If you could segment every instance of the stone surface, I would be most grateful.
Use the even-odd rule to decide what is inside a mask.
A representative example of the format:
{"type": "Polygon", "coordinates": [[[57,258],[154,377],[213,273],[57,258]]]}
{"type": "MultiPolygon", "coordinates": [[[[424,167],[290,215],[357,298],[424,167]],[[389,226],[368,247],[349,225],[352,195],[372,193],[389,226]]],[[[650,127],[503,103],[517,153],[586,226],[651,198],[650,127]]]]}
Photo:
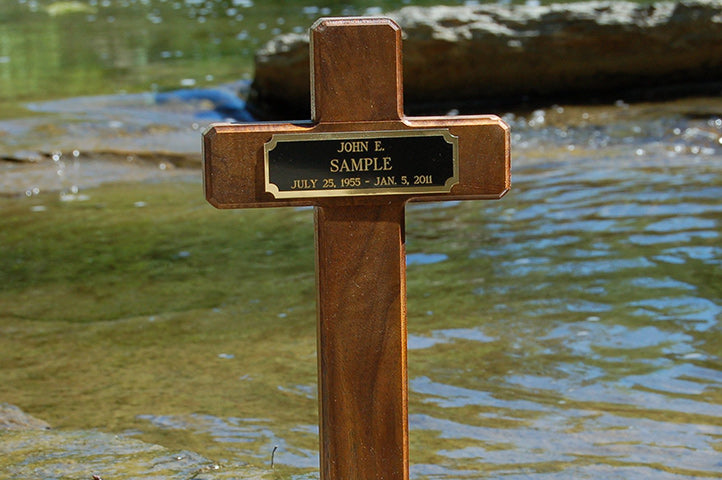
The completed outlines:
{"type": "Polygon", "coordinates": [[[0,403],[0,431],[5,430],[45,430],[50,428],[49,424],[41,420],[35,418],[25,413],[19,407],[5,403],[0,403]]]}
{"type": "MultiPolygon", "coordinates": [[[[542,6],[526,5],[486,5],[447,7],[407,7],[390,14],[404,30],[404,90],[407,113],[439,111],[466,106],[489,106],[548,100],[586,100],[595,96],[615,98],[646,92],[682,94],[703,85],[718,93],[722,78],[722,2],[711,0],[696,0],[642,5],[628,2],[588,2],[542,6]]],[[[275,38],[257,52],[255,77],[249,96],[249,109],[260,118],[309,118],[308,36],[289,34],[275,38]]]]}

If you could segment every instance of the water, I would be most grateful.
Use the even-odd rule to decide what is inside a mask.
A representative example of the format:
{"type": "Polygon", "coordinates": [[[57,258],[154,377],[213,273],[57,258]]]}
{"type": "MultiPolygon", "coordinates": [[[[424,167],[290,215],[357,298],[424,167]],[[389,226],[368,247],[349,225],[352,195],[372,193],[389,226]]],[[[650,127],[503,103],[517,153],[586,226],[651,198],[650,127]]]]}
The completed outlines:
{"type": "MultiPolygon", "coordinates": [[[[501,201],[409,205],[407,217],[411,474],[416,479],[504,478],[509,479],[666,479],[721,478],[722,474],[722,101],[717,97],[652,104],[548,107],[537,111],[504,114],[513,131],[513,190],[501,201]]],[[[312,217],[309,210],[216,211],[203,202],[198,171],[199,135],[211,113],[207,105],[181,101],[159,104],[147,92],[119,96],[111,79],[94,96],[44,101],[44,88],[32,92],[0,125],[2,151],[37,157],[38,164],[2,162],[0,210],[0,401],[14,404],[54,425],[53,431],[0,433],[0,478],[308,478],[317,478],[316,347],[312,217]]],[[[173,9],[182,2],[136,2],[96,4],[95,21],[77,13],[53,17],[97,22],[112,6],[116,21],[98,24],[110,29],[144,8],[173,9]]],[[[167,86],[180,86],[184,78],[196,78],[196,86],[239,79],[232,74],[207,80],[197,64],[169,73],[167,86]]],[[[177,47],[162,46],[149,72],[189,56],[162,58],[177,47]]],[[[153,79],[129,83],[128,90],[152,92],[153,79]]],[[[248,15],[269,7],[225,4],[248,15]]],[[[301,24],[315,15],[297,3],[301,24]]],[[[17,1],[12,8],[25,14],[34,3],[17,1]]],[[[163,22],[137,21],[150,29],[171,21],[163,12],[163,22]]],[[[38,17],[50,3],[36,2],[38,17]]],[[[282,28],[293,29],[290,12],[282,28]]],[[[82,9],[91,2],[79,2],[68,8],[82,9]]],[[[14,53],[0,68],[18,60],[14,53]]]]}
{"type": "MultiPolygon", "coordinates": [[[[411,205],[408,209],[409,355],[412,478],[625,478],[715,478],[721,476],[722,422],[722,246],[722,124],[720,99],[690,99],[663,104],[569,107],[506,116],[514,131],[513,191],[501,201],[411,205]]],[[[276,445],[274,475],[317,478],[317,450],[312,222],[309,210],[215,211],[202,203],[198,176],[160,172],[147,182],[81,188],[85,201],[68,202],[52,193],[3,199],[2,264],[0,376],[8,400],[51,422],[68,441],[48,440],[46,433],[23,441],[38,448],[32,457],[6,434],[7,461],[64,470],[49,458],[89,459],[97,472],[115,478],[139,478],[157,460],[193,451],[192,462],[163,464],[168,479],[205,469],[203,478],[254,478],[271,475],[270,456],[276,445]],[[119,449],[142,448],[139,458],[113,453],[114,446],[92,431],[121,433],[119,449]],[[136,439],[166,447],[139,447],[136,439]]],[[[0,462],[0,472],[13,479],[17,468],[0,462]]]]}

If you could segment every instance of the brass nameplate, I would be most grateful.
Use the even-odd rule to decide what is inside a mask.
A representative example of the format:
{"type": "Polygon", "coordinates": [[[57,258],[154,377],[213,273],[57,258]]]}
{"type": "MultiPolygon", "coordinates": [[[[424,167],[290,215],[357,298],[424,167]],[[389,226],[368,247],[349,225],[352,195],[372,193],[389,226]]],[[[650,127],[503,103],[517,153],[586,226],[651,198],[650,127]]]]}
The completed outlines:
{"type": "Polygon", "coordinates": [[[450,191],[453,186],[458,183],[458,138],[445,129],[422,130],[294,134],[275,134],[264,146],[265,190],[277,199],[331,196],[441,193],[450,191]]]}

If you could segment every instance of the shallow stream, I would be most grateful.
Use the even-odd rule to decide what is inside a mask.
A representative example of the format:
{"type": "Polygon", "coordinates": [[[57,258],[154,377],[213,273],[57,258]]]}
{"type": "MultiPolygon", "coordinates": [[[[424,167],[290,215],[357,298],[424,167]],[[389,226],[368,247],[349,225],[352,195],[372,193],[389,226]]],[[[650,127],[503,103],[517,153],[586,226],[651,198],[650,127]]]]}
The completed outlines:
{"type": "MultiPolygon", "coordinates": [[[[62,71],[73,81],[64,92],[37,93],[53,83],[39,75],[27,98],[3,98],[0,127],[0,259],[0,399],[52,424],[52,431],[0,431],[0,479],[140,479],[318,478],[315,303],[312,211],[305,209],[215,211],[203,199],[199,168],[200,131],[217,116],[214,101],[155,95],[149,84],[163,81],[139,74],[165,72],[175,88],[209,86],[243,76],[232,72],[203,77],[211,60],[225,64],[238,41],[250,50],[259,40],[249,27],[218,47],[217,58],[185,48],[160,42],[175,5],[198,27],[189,37],[201,38],[233,8],[234,29],[252,17],[253,1],[235,0],[213,10],[194,1],[36,2],[38,16],[54,5],[54,32],[74,19],[113,30],[144,8],[143,22],[153,25],[131,50],[125,37],[103,45],[116,76],[93,87],[103,96],[72,97],[82,72],[101,74],[79,61],[62,71]],[[130,76],[132,94],[119,94],[115,87],[130,76]]],[[[722,477],[722,99],[694,98],[664,103],[553,107],[504,115],[513,131],[513,188],[501,201],[408,205],[407,214],[411,474],[413,479],[705,479],[722,477]]],[[[273,13],[260,31],[289,30],[317,15],[352,7],[327,4],[313,11],[297,1],[295,17],[273,13]]],[[[18,92],[23,80],[14,74],[19,56],[0,50],[3,91],[18,92]]],[[[21,23],[0,25],[0,38],[33,43],[35,28],[21,23]]],[[[33,2],[14,1],[23,15],[33,2]]],[[[73,49],[60,50],[56,57],[67,60],[73,49]]],[[[222,92],[243,90],[240,81],[222,92]]]]}
{"type": "MultiPolygon", "coordinates": [[[[718,478],[722,473],[722,227],[722,101],[709,98],[654,104],[553,108],[505,117],[513,125],[513,191],[500,201],[409,205],[407,218],[411,456],[413,478],[663,479],[718,478]]],[[[47,472],[37,478],[76,478],[93,474],[109,478],[309,478],[317,477],[316,375],[312,213],[308,210],[215,211],[203,201],[198,169],[133,166],[148,174],[121,184],[99,169],[87,188],[82,183],[85,158],[79,158],[74,194],[59,180],[53,191],[7,193],[1,201],[0,380],[4,400],[50,422],[53,432],[0,434],[0,477],[25,479],[28,472],[47,472]]]]}

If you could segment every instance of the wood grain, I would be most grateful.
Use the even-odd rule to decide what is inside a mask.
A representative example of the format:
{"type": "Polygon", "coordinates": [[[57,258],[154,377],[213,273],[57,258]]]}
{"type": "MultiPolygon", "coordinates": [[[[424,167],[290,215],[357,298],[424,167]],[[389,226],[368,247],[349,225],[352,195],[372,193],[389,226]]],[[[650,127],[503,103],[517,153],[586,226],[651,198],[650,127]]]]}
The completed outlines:
{"type": "Polygon", "coordinates": [[[214,124],[204,134],[204,187],[207,200],[218,208],[245,208],[310,205],[315,207],[320,441],[321,480],[408,480],[408,455],[405,244],[404,220],[405,202],[501,198],[510,188],[510,131],[504,122],[492,115],[446,117],[406,117],[403,112],[401,57],[401,29],[388,18],[323,18],[314,25],[311,33],[312,119],[292,122],[247,124],[214,124]],[[277,199],[265,191],[264,146],[274,134],[433,129],[446,128],[459,139],[459,182],[449,193],[277,199]]]}
{"type": "Polygon", "coordinates": [[[318,295],[318,336],[321,479],[390,479],[400,480],[408,478],[408,436],[407,413],[405,268],[404,230],[404,204],[398,200],[390,204],[363,208],[353,207],[316,208],[316,264],[318,295]]]}

